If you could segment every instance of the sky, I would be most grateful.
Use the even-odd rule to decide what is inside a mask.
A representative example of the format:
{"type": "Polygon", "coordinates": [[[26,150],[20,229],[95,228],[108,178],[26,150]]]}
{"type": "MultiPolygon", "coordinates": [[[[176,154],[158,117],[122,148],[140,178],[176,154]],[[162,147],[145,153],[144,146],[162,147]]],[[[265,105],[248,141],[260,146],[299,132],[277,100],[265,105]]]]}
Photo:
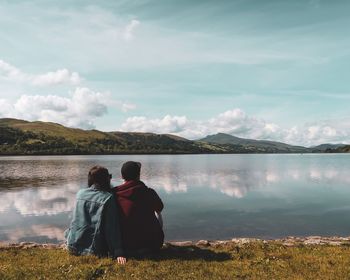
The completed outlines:
{"type": "Polygon", "coordinates": [[[311,146],[323,143],[350,143],[350,16],[350,1],[344,0],[224,0],[209,1],[205,0],[113,0],[88,1],[0,0],[0,118],[11,117],[33,121],[38,120],[55,122],[71,127],[109,131],[132,131],[176,134],[191,139],[197,139],[220,132],[231,134],[239,137],[280,141],[292,144],[311,146]]]}

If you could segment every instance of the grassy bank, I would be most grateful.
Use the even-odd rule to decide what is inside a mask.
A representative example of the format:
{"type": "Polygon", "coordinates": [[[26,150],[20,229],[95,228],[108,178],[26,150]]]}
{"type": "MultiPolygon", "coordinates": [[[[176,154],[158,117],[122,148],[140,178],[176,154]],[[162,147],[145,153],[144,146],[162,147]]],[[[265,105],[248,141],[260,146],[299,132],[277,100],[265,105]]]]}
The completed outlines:
{"type": "Polygon", "coordinates": [[[326,245],[311,245],[299,244],[291,246],[284,245],[280,242],[262,242],[258,241],[245,244],[228,243],[211,246],[181,246],[167,245],[158,256],[149,257],[142,259],[130,259],[125,267],[118,265],[115,261],[108,259],[100,259],[91,256],[85,257],[77,257],[69,255],[65,250],[59,249],[29,248],[25,249],[17,248],[0,248],[0,279],[147,279],[253,279],[350,279],[350,248],[348,244],[343,244],[338,246],[326,245]]]}

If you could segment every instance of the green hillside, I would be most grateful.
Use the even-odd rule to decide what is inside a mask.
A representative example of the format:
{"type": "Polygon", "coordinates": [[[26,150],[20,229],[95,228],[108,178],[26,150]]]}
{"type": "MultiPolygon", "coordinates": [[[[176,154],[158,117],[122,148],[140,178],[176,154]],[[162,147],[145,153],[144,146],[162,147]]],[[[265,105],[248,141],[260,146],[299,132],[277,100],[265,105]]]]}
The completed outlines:
{"type": "Polygon", "coordinates": [[[66,140],[75,141],[98,139],[102,139],[106,137],[107,133],[95,130],[85,130],[73,128],[69,128],[62,125],[56,123],[36,121],[32,122],[22,120],[12,119],[0,119],[0,126],[6,126],[18,129],[24,132],[29,132],[37,134],[44,134],[48,136],[55,137],[62,137],[66,139],[66,140]]]}
{"type": "Polygon", "coordinates": [[[43,122],[31,122],[13,119],[0,119],[0,154],[4,155],[35,154],[112,154],[135,153],[153,153],[157,154],[168,153],[226,153],[231,151],[218,145],[214,145],[192,141],[177,136],[165,134],[143,133],[107,132],[103,132],[96,130],[86,130],[70,128],[55,123],[43,122]]]}

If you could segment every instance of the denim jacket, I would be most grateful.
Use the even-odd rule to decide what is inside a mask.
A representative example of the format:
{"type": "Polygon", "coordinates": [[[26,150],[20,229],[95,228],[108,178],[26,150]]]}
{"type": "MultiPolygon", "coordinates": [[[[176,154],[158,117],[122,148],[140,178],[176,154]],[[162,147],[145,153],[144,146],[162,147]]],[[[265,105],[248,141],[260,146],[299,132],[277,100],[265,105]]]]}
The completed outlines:
{"type": "Polygon", "coordinates": [[[73,214],[73,218],[70,227],[65,233],[68,249],[72,254],[81,255],[93,254],[99,256],[108,256],[115,258],[123,255],[122,245],[119,221],[119,211],[117,207],[116,200],[112,193],[98,190],[93,186],[88,188],[82,189],[77,193],[76,200],[76,206],[73,214]]]}

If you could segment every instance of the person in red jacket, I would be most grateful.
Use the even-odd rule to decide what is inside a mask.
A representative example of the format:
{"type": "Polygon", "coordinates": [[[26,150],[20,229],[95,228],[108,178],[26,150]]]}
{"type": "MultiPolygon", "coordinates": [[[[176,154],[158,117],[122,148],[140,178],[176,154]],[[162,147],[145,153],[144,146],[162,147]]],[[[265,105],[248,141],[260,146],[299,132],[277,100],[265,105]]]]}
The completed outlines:
{"type": "Polygon", "coordinates": [[[164,240],[164,235],[162,227],[161,212],[164,206],[161,199],[153,189],[146,186],[140,179],[141,163],[132,161],[129,161],[124,163],[121,169],[121,173],[124,180],[123,184],[114,188],[116,195],[117,202],[120,207],[120,212],[123,247],[128,252],[134,252],[149,251],[153,252],[158,250],[162,247],[164,240]]]}

